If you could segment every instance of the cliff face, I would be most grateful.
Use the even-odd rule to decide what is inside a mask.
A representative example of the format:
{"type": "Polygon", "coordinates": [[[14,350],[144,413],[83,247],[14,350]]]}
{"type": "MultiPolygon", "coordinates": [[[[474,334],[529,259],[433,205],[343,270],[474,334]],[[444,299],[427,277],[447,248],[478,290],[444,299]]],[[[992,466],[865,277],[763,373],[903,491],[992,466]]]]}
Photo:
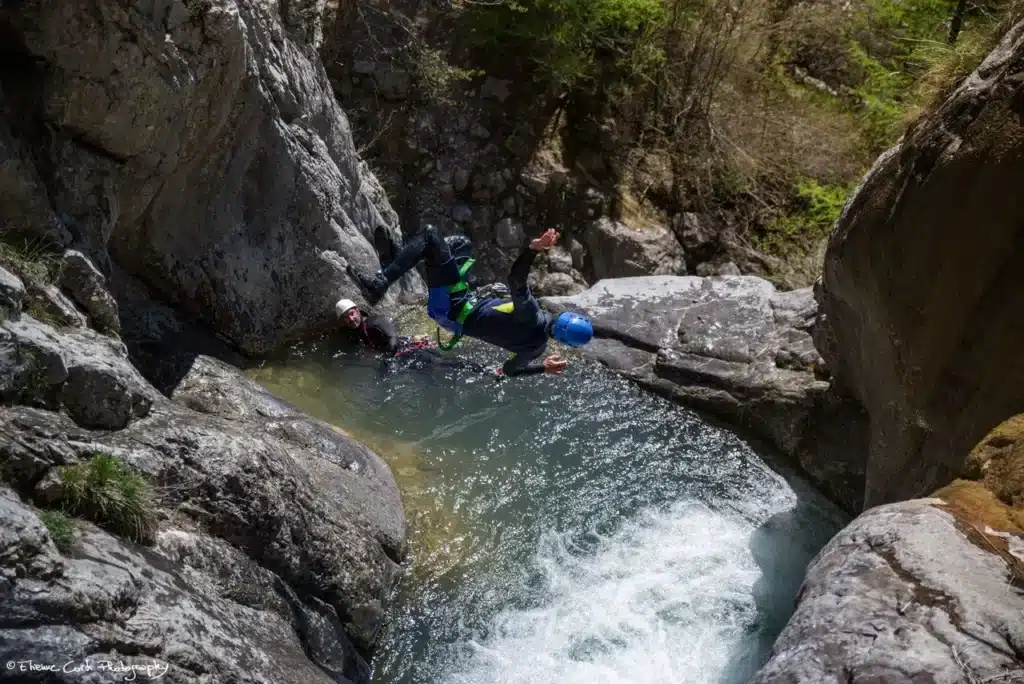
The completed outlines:
{"type": "Polygon", "coordinates": [[[1024,574],[1021,479],[1024,438],[1024,410],[1024,325],[1020,316],[1024,299],[1024,194],[1024,24],[1018,24],[977,70],[940,107],[915,126],[895,148],[880,158],[841,218],[828,246],[815,342],[834,374],[834,387],[852,394],[865,406],[870,426],[870,448],[865,477],[864,512],[812,561],[799,595],[797,610],[775,645],[771,660],[754,679],[755,684],[874,681],[956,683],[968,681],[1019,681],[1024,671],[1020,581],[1024,574]],[[926,495],[932,498],[886,503],[926,495]]]}
{"type": "MultiPolygon", "coordinates": [[[[3,65],[0,69],[0,221],[6,231],[83,251],[108,278],[114,264],[142,280],[158,295],[208,324],[247,352],[263,352],[327,322],[340,291],[359,297],[344,268],[349,263],[368,270],[378,267],[378,253],[394,249],[402,240],[396,217],[375,178],[359,160],[344,113],[337,105],[316,52],[304,39],[316,33],[315,12],[304,25],[295,16],[284,22],[275,5],[241,0],[196,0],[126,5],[108,0],[41,2],[30,0],[0,7],[3,65]]],[[[419,276],[411,275],[396,292],[420,292],[419,276]]]]}
{"type": "MultiPolygon", "coordinates": [[[[406,524],[397,486],[384,461],[353,438],[281,401],[225,363],[197,356],[169,400],[158,392],[130,365],[124,344],[83,327],[52,326],[20,311],[24,293],[16,276],[0,269],[0,404],[0,640],[2,659],[46,664],[100,660],[156,662],[172,682],[367,682],[369,660],[382,622],[386,591],[406,552],[406,524]],[[114,528],[116,505],[69,522],[66,547],[57,547],[61,531],[40,512],[68,505],[67,468],[83,468],[100,482],[97,458],[113,459],[147,480],[154,494],[148,515],[153,525],[145,539],[130,539],[114,528]]],[[[78,681],[80,673],[36,673],[17,681],[78,681]]],[[[131,497],[123,486],[117,496],[131,497]]]]}
{"type": "Polygon", "coordinates": [[[1024,326],[1020,320],[1024,291],[1024,193],[1024,25],[1017,25],[979,68],[938,109],[915,126],[896,147],[880,158],[842,215],[829,243],[820,300],[822,314],[815,339],[839,386],[859,399],[871,418],[871,444],[864,497],[864,507],[927,494],[960,474],[966,453],[995,425],[1024,409],[1024,326]]]}

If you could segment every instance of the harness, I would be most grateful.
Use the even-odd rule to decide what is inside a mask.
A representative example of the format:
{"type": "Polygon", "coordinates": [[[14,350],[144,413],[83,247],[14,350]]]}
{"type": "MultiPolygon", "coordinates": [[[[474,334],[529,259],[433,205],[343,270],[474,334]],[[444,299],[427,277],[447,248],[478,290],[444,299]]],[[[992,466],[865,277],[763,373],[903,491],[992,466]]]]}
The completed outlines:
{"type": "Polygon", "coordinates": [[[429,340],[423,339],[418,339],[409,342],[396,351],[394,355],[396,358],[421,349],[430,349],[431,347],[429,340]]]}
{"type": "Polygon", "coordinates": [[[466,279],[466,274],[475,262],[472,257],[459,267],[459,275],[460,279],[457,283],[444,287],[447,300],[447,306],[442,306],[440,310],[431,310],[430,316],[439,322],[436,334],[438,347],[442,350],[448,351],[457,347],[463,336],[461,328],[479,299],[472,293],[463,299],[459,309],[452,319],[450,308],[451,296],[469,290],[469,285],[466,279]],[[440,330],[442,325],[454,333],[448,342],[442,342],[440,330]]]}

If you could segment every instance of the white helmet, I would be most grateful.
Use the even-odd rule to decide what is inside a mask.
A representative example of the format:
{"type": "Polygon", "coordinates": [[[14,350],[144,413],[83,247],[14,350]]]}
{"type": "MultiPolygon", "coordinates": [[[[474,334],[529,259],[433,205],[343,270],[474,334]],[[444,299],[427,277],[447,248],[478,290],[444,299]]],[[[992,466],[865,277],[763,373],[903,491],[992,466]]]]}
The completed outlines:
{"type": "Polygon", "coordinates": [[[345,315],[349,311],[357,306],[354,301],[347,299],[341,299],[336,303],[335,308],[336,314],[339,318],[345,315]]]}

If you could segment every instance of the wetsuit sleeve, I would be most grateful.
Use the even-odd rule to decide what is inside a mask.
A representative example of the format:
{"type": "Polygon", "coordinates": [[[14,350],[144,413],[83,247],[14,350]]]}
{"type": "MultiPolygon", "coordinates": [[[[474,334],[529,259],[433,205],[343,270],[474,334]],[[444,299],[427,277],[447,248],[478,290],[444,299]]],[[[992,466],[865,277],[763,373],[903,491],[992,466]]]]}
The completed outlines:
{"type": "Polygon", "coordinates": [[[397,351],[399,344],[399,338],[394,323],[389,319],[383,316],[372,316],[367,320],[366,327],[366,336],[367,342],[373,349],[393,354],[397,351]]]}
{"type": "Polygon", "coordinates": [[[504,377],[509,377],[540,374],[546,372],[542,363],[533,363],[541,354],[530,355],[516,354],[506,361],[497,374],[499,378],[504,377]]]}
{"type": "Polygon", "coordinates": [[[529,294],[528,279],[531,268],[538,252],[525,246],[510,269],[507,283],[513,297],[523,297],[529,294]]]}

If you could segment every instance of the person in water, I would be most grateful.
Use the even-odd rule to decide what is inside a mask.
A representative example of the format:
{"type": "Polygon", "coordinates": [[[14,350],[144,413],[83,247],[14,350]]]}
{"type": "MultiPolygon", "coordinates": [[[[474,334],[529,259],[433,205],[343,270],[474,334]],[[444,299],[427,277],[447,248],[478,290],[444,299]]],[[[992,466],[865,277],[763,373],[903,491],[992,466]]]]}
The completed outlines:
{"type": "Polygon", "coordinates": [[[334,307],[341,326],[352,334],[362,345],[375,351],[393,355],[410,346],[427,346],[432,344],[428,336],[407,337],[398,335],[394,321],[384,315],[368,315],[358,307],[356,303],[349,299],[340,299],[334,307]]]}
{"type": "Polygon", "coordinates": [[[560,234],[551,228],[524,247],[511,268],[508,278],[509,297],[478,297],[473,292],[465,275],[473,263],[470,241],[463,236],[441,237],[433,226],[427,226],[425,230],[412,238],[391,263],[378,273],[368,276],[350,267],[350,273],[365,290],[370,304],[380,301],[390,286],[421,261],[425,261],[429,292],[428,311],[430,317],[455,335],[452,347],[464,335],[482,340],[514,353],[497,372],[500,377],[542,373],[561,373],[569,364],[557,355],[548,356],[541,364],[532,363],[543,355],[550,337],[575,348],[591,342],[593,330],[590,320],[581,314],[568,312],[555,316],[541,310],[528,285],[529,272],[537,253],[554,247],[560,234]]]}
{"type": "Polygon", "coordinates": [[[394,322],[391,318],[381,315],[368,315],[351,299],[340,299],[334,307],[342,329],[350,332],[357,341],[367,348],[385,355],[381,372],[408,369],[420,370],[435,366],[482,371],[480,365],[447,358],[437,351],[437,345],[426,335],[409,337],[399,335],[394,322]]]}

